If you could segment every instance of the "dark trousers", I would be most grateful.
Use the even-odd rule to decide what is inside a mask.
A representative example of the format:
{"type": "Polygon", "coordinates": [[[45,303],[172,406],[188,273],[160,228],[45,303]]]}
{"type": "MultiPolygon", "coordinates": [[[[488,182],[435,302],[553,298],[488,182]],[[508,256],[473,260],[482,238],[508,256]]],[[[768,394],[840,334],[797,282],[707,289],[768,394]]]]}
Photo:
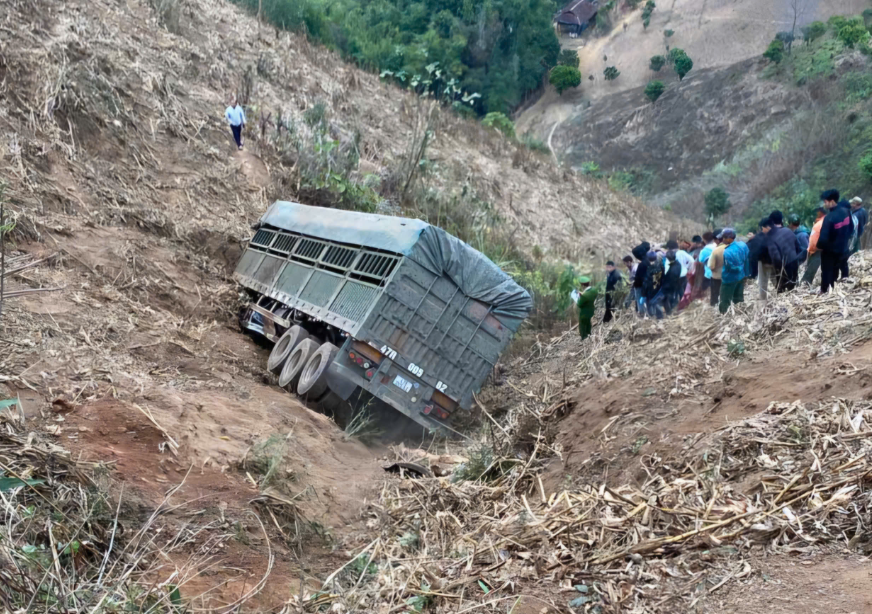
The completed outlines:
{"type": "Polygon", "coordinates": [[[820,267],[821,275],[821,294],[828,292],[834,285],[838,275],[841,262],[843,258],[841,254],[834,254],[826,251],[821,253],[821,263],[820,267]]]}
{"type": "Polygon", "coordinates": [[[235,126],[231,124],[231,128],[233,135],[234,139],[236,143],[237,147],[242,147],[242,137],[241,135],[243,126],[241,125],[235,126]]]}
{"type": "Polygon", "coordinates": [[[605,313],[603,318],[603,322],[606,323],[610,322],[613,318],[613,307],[612,303],[613,301],[612,297],[608,294],[606,294],[605,301],[605,313]]]}
{"type": "Polygon", "coordinates": [[[840,259],[839,263],[839,267],[840,275],[839,279],[843,279],[849,277],[849,266],[848,261],[851,253],[845,255],[840,259]]]}
{"type": "Polygon", "coordinates": [[[711,291],[710,302],[711,306],[717,306],[719,302],[719,298],[722,281],[719,279],[711,278],[711,291]]]}
{"type": "Polygon", "coordinates": [[[731,283],[722,283],[720,293],[719,312],[724,315],[728,310],[731,304],[735,304],[744,302],[744,291],[745,279],[731,283]]]}
{"type": "Polygon", "coordinates": [[[791,263],[782,266],[776,273],[776,282],[777,292],[781,293],[795,289],[798,279],[799,260],[796,260],[791,263]]]}
{"type": "Polygon", "coordinates": [[[579,329],[580,335],[582,340],[586,339],[591,334],[592,330],[592,315],[585,315],[579,314],[579,329]]]}
{"type": "Polygon", "coordinates": [[[802,279],[803,284],[812,285],[815,277],[821,265],[821,251],[817,251],[808,257],[807,262],[806,269],[802,279]]]}

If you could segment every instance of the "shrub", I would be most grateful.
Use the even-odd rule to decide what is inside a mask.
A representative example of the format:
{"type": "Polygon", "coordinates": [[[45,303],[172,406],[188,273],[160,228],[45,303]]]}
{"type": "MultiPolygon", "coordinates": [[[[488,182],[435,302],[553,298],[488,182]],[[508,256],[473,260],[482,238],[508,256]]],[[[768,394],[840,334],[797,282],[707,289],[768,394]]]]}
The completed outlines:
{"type": "Polygon", "coordinates": [[[534,137],[534,136],[528,134],[521,137],[520,142],[530,150],[540,153],[550,154],[551,150],[545,142],[534,137]]]}
{"type": "Polygon", "coordinates": [[[674,34],[675,33],[674,30],[669,29],[665,29],[667,30],[664,30],[664,36],[667,38],[671,38],[674,34]]]}
{"type": "Polygon", "coordinates": [[[691,58],[685,54],[682,54],[675,59],[674,64],[675,71],[678,75],[680,80],[683,80],[684,76],[692,70],[693,66],[693,62],[691,58]]]}
{"type": "Polygon", "coordinates": [[[460,116],[467,119],[474,119],[478,117],[474,109],[470,106],[458,100],[452,103],[451,108],[460,116]]]}
{"type": "Polygon", "coordinates": [[[838,34],[843,27],[848,24],[848,20],[846,17],[839,15],[834,15],[829,19],[827,23],[834,33],[838,34]]]}
{"type": "Polygon", "coordinates": [[[868,41],[870,34],[866,27],[862,17],[855,17],[848,21],[838,32],[838,38],[848,47],[853,48],[858,44],[862,44],[868,41]]]}
{"type": "Polygon", "coordinates": [[[810,44],[825,34],[827,30],[827,25],[820,21],[815,21],[802,29],[803,37],[806,43],[810,44]]]}
{"type": "Polygon", "coordinates": [[[763,56],[772,62],[778,64],[783,60],[785,48],[783,41],[775,39],[771,42],[768,47],[763,56]]]}
{"type": "Polygon", "coordinates": [[[869,150],[861,159],[859,163],[859,167],[868,180],[872,181],[872,150],[869,150]]]}
{"type": "Polygon", "coordinates": [[[704,199],[706,212],[712,222],[717,218],[727,213],[731,206],[728,193],[722,187],[715,187],[706,194],[704,199]]]}
{"type": "Polygon", "coordinates": [[[645,94],[652,103],[655,103],[664,92],[666,88],[665,84],[659,80],[655,80],[648,83],[645,89],[645,94]]]}
{"type": "Polygon", "coordinates": [[[868,8],[870,9],[865,9],[862,13],[862,17],[867,27],[872,27],[872,8],[868,8]]]}
{"type": "Polygon", "coordinates": [[[508,138],[513,139],[515,138],[515,130],[514,125],[511,119],[501,112],[490,112],[482,119],[482,125],[487,127],[496,129],[508,138]]]}
{"type": "Polygon", "coordinates": [[[649,66],[652,71],[659,72],[667,62],[666,58],[661,55],[654,55],[650,60],[649,66]]]}
{"type": "Polygon", "coordinates": [[[605,79],[609,81],[614,80],[620,75],[620,71],[614,66],[609,66],[604,71],[604,75],[605,79]]]}
{"type": "Polygon", "coordinates": [[[653,11],[656,7],[654,0],[647,0],[646,4],[642,12],[642,18],[644,27],[647,28],[650,23],[650,19],[652,15],[653,11]]]}
{"type": "Polygon", "coordinates": [[[599,164],[593,161],[589,161],[581,164],[580,168],[580,172],[584,175],[591,176],[597,178],[601,178],[602,175],[599,164]]]}
{"type": "Polygon", "coordinates": [[[563,49],[558,57],[557,64],[560,65],[578,68],[580,62],[577,50],[563,49]]]}
{"type": "Polygon", "coordinates": [[[558,94],[562,94],[566,89],[578,87],[581,81],[581,75],[579,70],[575,67],[563,65],[557,65],[551,71],[549,77],[549,82],[557,89],[558,94]]]}

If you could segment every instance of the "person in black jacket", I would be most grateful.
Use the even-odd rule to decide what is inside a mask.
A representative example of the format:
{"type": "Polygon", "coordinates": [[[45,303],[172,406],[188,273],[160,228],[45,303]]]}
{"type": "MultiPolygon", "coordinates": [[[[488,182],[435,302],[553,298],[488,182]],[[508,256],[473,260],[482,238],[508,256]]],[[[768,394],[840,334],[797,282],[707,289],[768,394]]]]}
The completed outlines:
{"type": "Polygon", "coordinates": [[[821,293],[827,293],[834,285],[841,266],[847,266],[847,259],[850,255],[850,244],[853,237],[854,226],[850,209],[839,202],[839,192],[835,190],[828,190],[821,195],[825,207],[829,210],[822,224],[817,246],[821,253],[821,293]]]}
{"type": "Polygon", "coordinates": [[[662,286],[662,291],[664,295],[664,303],[665,312],[668,316],[677,307],[680,299],[680,291],[684,290],[681,283],[681,265],[676,259],[676,253],[673,249],[666,253],[666,259],[669,267],[663,277],[662,286]]]}
{"type": "Polygon", "coordinates": [[[773,211],[769,218],[772,224],[772,228],[768,234],[767,243],[769,255],[775,272],[777,292],[780,293],[794,289],[797,283],[800,251],[798,241],[794,232],[783,226],[783,214],[779,211],[773,211]]]}
{"type": "Polygon", "coordinates": [[[650,249],[650,243],[644,242],[632,249],[631,253],[639,262],[634,278],[633,287],[634,298],[636,303],[636,308],[641,317],[646,313],[641,304],[643,297],[643,286],[647,274],[648,266],[647,254],[650,249]]]}
{"type": "Polygon", "coordinates": [[[647,253],[647,263],[646,274],[643,283],[643,294],[645,308],[644,310],[648,315],[656,317],[658,320],[663,318],[663,308],[664,296],[662,284],[665,272],[663,262],[653,250],[647,253]]]}
{"type": "Polygon", "coordinates": [[[604,324],[610,322],[613,318],[613,309],[618,306],[619,300],[617,294],[619,291],[619,287],[623,282],[623,278],[617,270],[613,261],[606,262],[607,277],[606,282],[605,307],[605,314],[603,320],[604,324]]]}

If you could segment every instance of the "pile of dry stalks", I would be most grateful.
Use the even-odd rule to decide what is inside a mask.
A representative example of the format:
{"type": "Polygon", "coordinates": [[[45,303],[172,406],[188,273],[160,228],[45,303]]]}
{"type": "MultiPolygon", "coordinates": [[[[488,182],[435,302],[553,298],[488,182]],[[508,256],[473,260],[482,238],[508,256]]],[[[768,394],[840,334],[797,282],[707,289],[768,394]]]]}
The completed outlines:
{"type": "Polygon", "coordinates": [[[705,437],[694,437],[673,458],[642,457],[646,478],[642,484],[613,488],[593,483],[578,490],[548,493],[530,463],[511,462],[493,481],[457,482],[442,478],[398,479],[386,484],[377,502],[370,503],[367,515],[378,536],[324,583],[323,590],[293,604],[310,612],[332,603],[331,612],[422,612],[508,612],[520,598],[540,600],[544,612],[631,612],[684,611],[734,578],[742,578],[753,572],[753,549],[788,551],[835,543],[866,550],[872,549],[867,527],[863,524],[872,510],[872,460],[872,403],[836,401],[817,405],[773,403],[767,411],[705,437]]]}
{"type": "MultiPolygon", "coordinates": [[[[108,475],[108,467],[74,460],[69,452],[34,434],[21,431],[22,420],[12,401],[0,402],[0,470],[0,504],[2,511],[0,526],[0,609],[4,612],[87,612],[95,614],[126,611],[147,612],[155,614],[180,612],[190,605],[209,602],[205,596],[192,597],[188,584],[203,570],[217,563],[216,551],[227,537],[187,523],[175,530],[169,530],[158,521],[163,514],[180,506],[170,504],[170,499],[181,485],[170,490],[161,504],[143,522],[130,525],[123,520],[123,489],[117,498],[109,496],[102,478],[108,475]]],[[[263,588],[265,577],[227,608],[238,607],[263,588]]]]}

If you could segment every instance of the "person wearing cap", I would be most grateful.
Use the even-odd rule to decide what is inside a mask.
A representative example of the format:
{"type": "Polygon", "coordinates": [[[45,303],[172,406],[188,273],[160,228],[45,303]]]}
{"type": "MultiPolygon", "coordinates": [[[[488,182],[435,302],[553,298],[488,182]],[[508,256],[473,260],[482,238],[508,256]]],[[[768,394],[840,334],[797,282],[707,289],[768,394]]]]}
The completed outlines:
{"type": "Polygon", "coordinates": [[[795,289],[798,279],[799,255],[799,244],[795,234],[787,228],[783,228],[783,214],[776,210],[769,215],[772,227],[768,234],[767,244],[775,275],[777,292],[781,293],[795,289]]]}
{"type": "Polygon", "coordinates": [[[851,254],[855,253],[860,250],[861,239],[868,221],[868,213],[863,206],[863,202],[861,198],[856,196],[850,200],[850,206],[856,222],[856,237],[852,245],[851,254]]]}
{"type": "Polygon", "coordinates": [[[806,263],[806,267],[800,283],[807,285],[812,285],[815,277],[821,265],[821,253],[817,246],[818,241],[822,224],[827,212],[823,207],[818,207],[816,211],[816,220],[813,225],[809,239],[808,252],[806,263]]]}
{"type": "Polygon", "coordinates": [[[664,296],[662,286],[663,277],[665,272],[663,263],[655,251],[649,251],[647,255],[647,265],[645,278],[643,282],[641,306],[642,313],[659,319],[663,319],[663,308],[664,296]]]}
{"type": "Polygon", "coordinates": [[[607,276],[606,280],[605,311],[603,322],[608,324],[613,318],[613,309],[619,305],[620,301],[620,289],[623,284],[623,278],[617,270],[613,261],[607,261],[606,266],[607,276]]]}
{"type": "Polygon", "coordinates": [[[740,241],[736,241],[736,234],[733,228],[725,228],[722,232],[722,242],[724,246],[721,276],[722,281],[719,300],[719,312],[724,315],[732,304],[744,302],[744,289],[745,279],[750,273],[749,261],[750,251],[747,245],[740,241]]]}
{"type": "Polygon", "coordinates": [[[810,232],[808,228],[803,225],[801,225],[799,216],[795,214],[791,214],[788,219],[788,225],[792,232],[793,231],[798,243],[800,249],[799,262],[800,264],[806,260],[810,236],[810,232]]]}
{"type": "Polygon", "coordinates": [[[707,262],[707,266],[711,273],[711,288],[710,303],[713,308],[718,305],[720,289],[722,282],[723,253],[726,246],[722,241],[723,233],[723,229],[718,229],[718,233],[715,237],[717,245],[713,250],[707,262]]]}
{"type": "Polygon", "coordinates": [[[828,212],[823,221],[816,247],[821,251],[821,294],[827,293],[834,285],[841,269],[843,277],[848,277],[847,262],[850,253],[851,241],[854,229],[854,222],[847,201],[839,201],[840,196],[838,190],[830,189],[821,194],[821,199],[828,212]]]}
{"type": "Polygon", "coordinates": [[[589,277],[583,276],[578,278],[579,292],[577,301],[580,335],[582,340],[586,339],[592,332],[592,319],[595,314],[595,302],[598,296],[598,292],[596,288],[591,286],[591,281],[589,277]]]}

